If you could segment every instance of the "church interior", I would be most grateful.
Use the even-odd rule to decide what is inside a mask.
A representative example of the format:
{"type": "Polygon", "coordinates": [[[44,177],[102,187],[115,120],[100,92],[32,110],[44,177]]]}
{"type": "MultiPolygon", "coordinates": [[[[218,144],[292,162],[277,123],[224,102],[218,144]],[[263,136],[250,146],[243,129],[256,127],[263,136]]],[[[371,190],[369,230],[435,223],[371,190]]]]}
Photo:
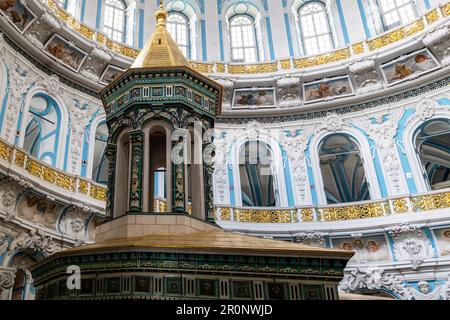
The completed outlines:
{"type": "Polygon", "coordinates": [[[450,2],[443,0],[0,0],[0,300],[92,300],[179,299],[210,300],[450,300],[450,2]]]}

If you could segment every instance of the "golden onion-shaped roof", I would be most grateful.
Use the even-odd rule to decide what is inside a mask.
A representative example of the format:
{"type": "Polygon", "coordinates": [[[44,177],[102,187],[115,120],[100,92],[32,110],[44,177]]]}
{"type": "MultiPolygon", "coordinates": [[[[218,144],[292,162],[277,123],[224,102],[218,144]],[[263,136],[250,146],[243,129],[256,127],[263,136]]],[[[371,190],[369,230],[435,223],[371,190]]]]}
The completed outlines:
{"type": "Polygon", "coordinates": [[[166,23],[168,15],[161,1],[159,8],[155,14],[157,24],[153,33],[150,39],[140,53],[131,67],[130,69],[175,67],[187,67],[192,68],[190,64],[166,28],[166,23]]]}

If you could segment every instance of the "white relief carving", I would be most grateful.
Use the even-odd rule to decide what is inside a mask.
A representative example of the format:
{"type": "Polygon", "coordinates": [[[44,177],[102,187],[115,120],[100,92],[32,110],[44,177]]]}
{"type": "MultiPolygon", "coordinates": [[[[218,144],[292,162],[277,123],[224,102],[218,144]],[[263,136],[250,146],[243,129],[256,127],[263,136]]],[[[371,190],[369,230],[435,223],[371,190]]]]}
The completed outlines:
{"type": "Polygon", "coordinates": [[[43,13],[39,20],[41,23],[45,24],[50,31],[54,32],[58,31],[61,27],[61,23],[59,19],[55,17],[51,11],[47,11],[43,13]]]}
{"type": "Polygon", "coordinates": [[[344,122],[340,115],[336,113],[328,113],[321,123],[318,127],[318,131],[321,130],[325,130],[330,132],[334,132],[341,131],[343,127],[344,123],[344,122]]]}
{"type": "Polygon", "coordinates": [[[104,50],[101,49],[97,47],[92,50],[91,55],[92,58],[104,64],[108,63],[111,61],[112,57],[109,53],[104,50]]]}
{"type": "Polygon", "coordinates": [[[303,203],[307,200],[307,190],[309,189],[307,172],[307,168],[306,157],[305,152],[308,146],[309,142],[309,138],[313,131],[312,129],[307,129],[295,136],[281,136],[280,142],[282,146],[285,150],[289,158],[295,187],[296,187],[299,197],[300,202],[303,203]]]}
{"type": "Polygon", "coordinates": [[[359,120],[355,121],[358,126],[366,131],[369,136],[374,142],[380,158],[381,163],[383,166],[387,175],[389,185],[392,186],[392,190],[394,194],[398,194],[402,193],[402,170],[400,160],[396,151],[396,142],[395,137],[397,133],[399,122],[403,115],[403,111],[402,109],[391,114],[387,120],[385,120],[383,115],[376,117],[374,123],[370,120],[363,121],[359,120]]]}
{"type": "Polygon", "coordinates": [[[359,93],[363,93],[372,92],[372,91],[382,89],[382,85],[379,79],[377,74],[375,65],[375,61],[371,59],[366,60],[358,61],[350,65],[349,68],[350,73],[352,73],[356,81],[358,87],[359,93]]]}
{"type": "Polygon", "coordinates": [[[8,83],[9,93],[7,114],[6,112],[4,127],[5,125],[4,136],[7,141],[13,141],[16,134],[15,130],[17,125],[17,121],[23,104],[23,99],[25,94],[29,88],[34,82],[37,77],[30,69],[26,69],[15,57],[11,57],[8,53],[2,56],[8,66],[9,85],[8,83]]]}
{"type": "Polygon", "coordinates": [[[56,75],[52,75],[48,77],[46,77],[39,83],[43,88],[50,96],[57,97],[62,94],[62,89],[60,80],[58,76],[56,75]]]}
{"type": "Polygon", "coordinates": [[[2,290],[6,290],[11,289],[14,283],[15,276],[13,272],[9,270],[0,270],[0,294],[2,290]]]}
{"type": "Polygon", "coordinates": [[[89,140],[89,133],[87,130],[88,125],[97,110],[97,108],[89,105],[88,103],[85,103],[75,99],[70,99],[73,101],[67,101],[67,105],[69,106],[69,116],[70,120],[69,124],[70,134],[70,152],[69,161],[70,165],[68,171],[73,174],[78,174],[81,162],[82,150],[85,136],[88,142],[89,140]]]}
{"type": "Polygon", "coordinates": [[[39,39],[39,36],[35,33],[37,32],[30,32],[26,34],[25,38],[32,44],[36,47],[41,50],[43,50],[44,46],[39,39]]]}
{"type": "Polygon", "coordinates": [[[7,250],[9,246],[9,243],[7,238],[5,234],[1,233],[0,234],[0,256],[2,256],[7,250]]]}
{"type": "Polygon", "coordinates": [[[6,214],[5,218],[5,221],[10,221],[14,219],[15,215],[16,193],[11,190],[2,194],[2,202],[1,200],[2,208],[6,214]]]}
{"type": "Polygon", "coordinates": [[[443,291],[443,286],[439,284],[435,285],[435,287],[432,291],[431,285],[427,282],[425,281],[421,281],[417,283],[418,289],[418,290],[414,289],[412,286],[408,286],[406,292],[407,290],[407,299],[412,300],[438,300],[441,298],[443,291]]]}
{"type": "Polygon", "coordinates": [[[302,244],[310,246],[321,247],[325,247],[325,241],[324,236],[325,234],[319,232],[311,231],[307,231],[303,232],[300,232],[293,235],[295,240],[299,243],[302,244]]]}
{"type": "Polygon", "coordinates": [[[213,181],[215,193],[217,199],[217,203],[225,204],[227,200],[226,198],[227,190],[227,174],[226,153],[226,139],[222,138],[223,139],[215,139],[214,142],[215,149],[214,164],[214,170],[213,181]]]}
{"type": "Polygon", "coordinates": [[[277,80],[277,91],[279,99],[279,107],[288,107],[300,104],[300,86],[299,88],[300,83],[300,79],[297,77],[283,77],[277,80]]]}
{"type": "Polygon", "coordinates": [[[230,110],[232,107],[232,102],[234,90],[234,82],[232,79],[224,78],[218,78],[220,79],[215,80],[223,86],[222,107],[223,110],[230,110]]]}
{"type": "Polygon", "coordinates": [[[421,41],[428,47],[433,49],[433,51],[437,53],[441,60],[441,65],[446,66],[450,64],[450,23],[447,23],[427,34],[421,41]]]}
{"type": "Polygon", "coordinates": [[[435,101],[429,99],[425,99],[420,102],[419,103],[416,108],[416,113],[420,120],[425,121],[433,117],[438,106],[435,101]]]}
{"type": "Polygon", "coordinates": [[[405,288],[400,279],[395,274],[389,273],[385,273],[383,269],[376,267],[370,267],[366,269],[362,269],[358,268],[345,274],[343,280],[340,282],[339,287],[342,291],[350,293],[358,291],[362,289],[367,289],[371,290],[378,289],[378,290],[383,289],[391,291],[401,297],[404,297],[406,293],[405,288]]]}
{"type": "Polygon", "coordinates": [[[59,229],[61,232],[69,237],[73,238],[77,241],[84,240],[85,236],[85,232],[86,224],[85,226],[86,217],[86,212],[85,212],[74,206],[71,206],[65,213],[62,217],[59,222],[59,229]]]}
{"type": "Polygon", "coordinates": [[[57,246],[52,237],[48,236],[41,230],[32,230],[28,233],[24,233],[19,236],[10,244],[9,249],[10,252],[15,252],[20,250],[29,249],[43,253],[45,255],[49,255],[60,250],[57,246]]]}
{"type": "Polygon", "coordinates": [[[386,229],[392,237],[394,241],[394,253],[396,258],[400,261],[411,261],[412,265],[412,269],[417,269],[422,264],[424,260],[433,257],[433,250],[431,245],[423,233],[419,225],[414,225],[402,224],[396,226],[390,227],[386,229]]]}
{"type": "Polygon", "coordinates": [[[17,199],[21,192],[29,188],[30,184],[26,182],[24,178],[19,178],[13,175],[6,178],[2,183],[0,188],[1,192],[1,196],[0,207],[5,214],[4,220],[8,222],[14,220],[16,216],[16,209],[17,199]]]}

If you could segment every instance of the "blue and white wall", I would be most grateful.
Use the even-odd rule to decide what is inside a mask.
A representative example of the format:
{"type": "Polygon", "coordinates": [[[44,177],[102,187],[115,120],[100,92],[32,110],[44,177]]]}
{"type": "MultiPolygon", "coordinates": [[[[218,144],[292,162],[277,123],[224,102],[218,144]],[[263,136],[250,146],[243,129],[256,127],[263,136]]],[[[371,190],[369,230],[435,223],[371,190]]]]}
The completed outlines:
{"type": "MultiPolygon", "coordinates": [[[[229,61],[229,46],[227,20],[230,16],[228,12],[231,7],[239,5],[247,7],[248,14],[255,15],[254,11],[261,17],[262,39],[261,45],[265,51],[264,60],[269,61],[302,55],[298,23],[296,12],[300,6],[311,1],[305,0],[164,0],[165,8],[186,8],[181,11],[192,12],[188,15],[196,20],[195,24],[197,43],[193,44],[198,47],[198,54],[195,60],[204,61],[229,61]]],[[[375,0],[322,0],[326,6],[336,48],[374,37],[384,31],[376,28],[372,20],[380,18],[371,16],[379,13],[369,5],[375,0]]],[[[153,15],[159,5],[159,0],[123,0],[128,8],[126,14],[127,18],[125,43],[138,48],[142,47],[151,34],[155,24],[153,15]]],[[[80,20],[93,28],[101,31],[103,27],[103,19],[105,0],[69,0],[75,3],[67,5],[67,10],[71,9],[80,20]]],[[[426,12],[444,2],[439,0],[411,0],[416,8],[418,16],[422,16],[426,12]]]]}

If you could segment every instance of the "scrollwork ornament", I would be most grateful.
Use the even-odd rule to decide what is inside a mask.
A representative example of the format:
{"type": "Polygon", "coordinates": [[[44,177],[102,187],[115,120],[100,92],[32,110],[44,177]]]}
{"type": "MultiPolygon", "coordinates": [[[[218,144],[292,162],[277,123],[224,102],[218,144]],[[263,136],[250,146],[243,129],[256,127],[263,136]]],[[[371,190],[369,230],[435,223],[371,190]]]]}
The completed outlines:
{"type": "Polygon", "coordinates": [[[342,291],[350,293],[352,292],[356,292],[362,289],[367,289],[371,290],[378,289],[386,289],[396,294],[401,297],[405,297],[406,295],[405,287],[401,280],[395,274],[389,273],[385,273],[383,269],[376,267],[369,267],[371,268],[363,269],[357,268],[345,274],[343,280],[340,282],[339,287],[342,291]]]}
{"type": "Polygon", "coordinates": [[[7,250],[9,246],[9,243],[7,238],[5,234],[1,234],[0,232],[0,256],[2,256],[7,250]]]}
{"type": "Polygon", "coordinates": [[[435,111],[437,107],[435,102],[431,100],[424,100],[420,102],[416,108],[416,113],[420,120],[425,121],[433,117],[435,113],[435,111]]]}
{"type": "Polygon", "coordinates": [[[399,194],[402,192],[401,171],[401,164],[396,150],[396,141],[395,137],[397,133],[399,122],[403,115],[404,111],[402,109],[388,116],[381,114],[372,121],[372,119],[365,121],[356,121],[359,127],[365,130],[371,139],[375,143],[376,151],[377,149],[381,161],[387,173],[388,179],[394,190],[395,194],[399,194]]]}
{"type": "Polygon", "coordinates": [[[334,132],[341,131],[343,127],[344,123],[343,118],[342,120],[341,116],[336,113],[329,113],[325,118],[321,126],[320,125],[320,129],[325,130],[330,132],[334,132]]]}
{"type": "Polygon", "coordinates": [[[28,233],[24,233],[14,239],[9,248],[9,252],[14,252],[19,250],[30,249],[43,254],[47,256],[59,250],[57,246],[52,237],[48,236],[41,230],[32,230],[28,233]]]}
{"type": "Polygon", "coordinates": [[[397,259],[401,261],[411,261],[412,265],[412,269],[417,269],[422,264],[424,260],[432,257],[433,250],[429,242],[424,235],[420,225],[409,225],[405,223],[400,225],[394,226],[386,229],[393,239],[394,241],[394,253],[397,259]]]}
{"type": "Polygon", "coordinates": [[[309,138],[312,133],[312,129],[307,129],[297,135],[285,136],[281,136],[280,142],[287,154],[289,158],[292,169],[293,177],[295,186],[297,189],[301,202],[306,201],[307,196],[308,184],[308,180],[307,173],[305,152],[309,142],[309,138]]]}
{"type": "Polygon", "coordinates": [[[306,231],[304,232],[300,232],[293,235],[296,242],[306,245],[318,247],[324,247],[325,243],[324,234],[322,233],[311,231],[306,231]]]}
{"type": "Polygon", "coordinates": [[[448,284],[448,280],[443,284],[436,283],[433,288],[429,282],[425,281],[419,281],[417,284],[417,289],[410,285],[406,287],[406,296],[408,300],[449,300],[450,298],[448,284]]]}
{"type": "Polygon", "coordinates": [[[15,277],[13,272],[12,271],[4,270],[0,270],[0,294],[2,290],[6,290],[11,289],[14,283],[14,279],[15,277]]]}

